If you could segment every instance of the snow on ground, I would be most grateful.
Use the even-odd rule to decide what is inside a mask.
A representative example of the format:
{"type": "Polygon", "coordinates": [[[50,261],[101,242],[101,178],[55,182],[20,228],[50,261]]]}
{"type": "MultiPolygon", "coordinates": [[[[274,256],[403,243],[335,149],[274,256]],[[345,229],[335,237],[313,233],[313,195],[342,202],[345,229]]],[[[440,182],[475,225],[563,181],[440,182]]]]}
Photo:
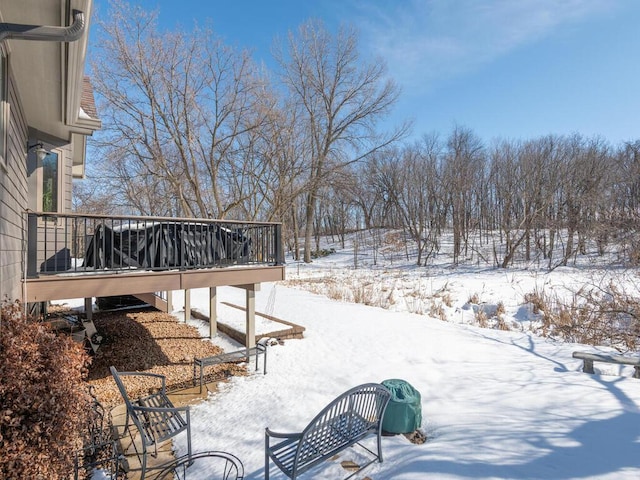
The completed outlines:
{"type": "MultiPolygon", "coordinates": [[[[600,267],[584,268],[562,267],[550,272],[536,268],[493,269],[482,265],[451,268],[444,264],[418,268],[406,262],[382,265],[363,254],[356,259],[352,251],[340,251],[307,265],[289,262],[286,283],[264,284],[256,296],[256,310],[306,327],[305,338],[269,347],[267,376],[260,373],[234,378],[204,402],[192,408],[193,451],[224,450],[242,459],[246,480],[264,479],[264,427],[287,432],[301,431],[322,408],[341,393],[358,384],[396,378],[406,380],[422,394],[422,430],[429,440],[421,445],[412,444],[402,435],[383,438],[384,462],[374,464],[360,474],[376,480],[461,479],[601,479],[620,480],[640,478],[640,380],[632,378],[633,368],[596,363],[597,376],[581,373],[582,362],[571,357],[574,350],[610,350],[558,342],[535,335],[538,318],[522,297],[532,291],[553,291],[555,295],[568,295],[580,285],[602,282],[612,271],[604,272],[600,267]],[[484,329],[474,325],[476,309],[495,310],[500,303],[504,309],[503,317],[510,330],[484,329]],[[386,308],[357,303],[368,297],[386,308]],[[305,289],[317,284],[318,294],[303,290],[300,281],[306,281],[305,289]]],[[[241,329],[244,324],[244,313],[220,304],[221,300],[244,306],[244,291],[226,286],[218,289],[218,319],[241,329]]],[[[360,458],[349,451],[336,460],[326,462],[304,478],[331,479],[346,477],[338,462],[360,458]]],[[[208,290],[192,290],[191,306],[208,313],[208,290]]],[[[239,345],[222,335],[212,340],[226,349],[236,349],[239,345]]],[[[179,455],[186,453],[186,437],[179,436],[175,445],[179,455]]],[[[197,320],[191,320],[207,337],[209,325],[197,320]]],[[[634,282],[635,274],[621,273],[621,283],[634,282]]],[[[286,478],[271,465],[271,479],[286,478]]],[[[258,319],[257,332],[271,327],[258,319]]],[[[175,292],[175,305],[181,305],[180,292],[175,292]]],[[[173,313],[183,319],[183,311],[173,313]]]]}
{"type": "MultiPolygon", "coordinates": [[[[423,431],[429,440],[421,445],[412,444],[403,435],[383,438],[384,463],[371,466],[361,474],[375,479],[640,479],[640,380],[631,378],[632,369],[597,363],[598,376],[581,373],[581,362],[572,358],[574,349],[594,349],[580,345],[559,343],[533,335],[527,327],[506,331],[483,329],[467,323],[464,315],[473,315],[467,301],[475,293],[488,305],[503,302],[510,324],[523,325],[532,313],[522,302],[523,294],[543,286],[562,286],[586,281],[581,271],[565,267],[549,273],[484,269],[451,270],[428,274],[413,268],[414,288],[438,291],[445,286],[453,300],[447,310],[448,322],[406,311],[407,301],[387,309],[340,301],[279,284],[264,284],[256,296],[256,309],[306,327],[305,338],[269,348],[269,373],[234,379],[192,411],[194,450],[225,450],[238,456],[244,463],[247,480],[264,478],[264,427],[279,431],[301,431],[323,407],[341,393],[358,384],[396,378],[406,380],[422,394],[423,431]]],[[[309,265],[289,265],[287,279],[327,275],[376,276],[370,268],[353,269],[333,255],[309,265]]],[[[346,453],[336,461],[325,463],[308,478],[344,478],[339,461],[358,458],[346,453]]],[[[245,292],[232,288],[219,288],[219,299],[242,305],[245,292]]],[[[208,291],[192,291],[192,304],[206,313],[208,306],[208,291]]],[[[233,316],[241,320],[242,312],[221,311],[220,320],[233,316]]],[[[176,446],[180,454],[186,453],[186,439],[180,436],[176,446]]],[[[398,272],[380,269],[382,278],[390,279],[398,272]]],[[[286,478],[272,467],[271,479],[286,478]]]]}

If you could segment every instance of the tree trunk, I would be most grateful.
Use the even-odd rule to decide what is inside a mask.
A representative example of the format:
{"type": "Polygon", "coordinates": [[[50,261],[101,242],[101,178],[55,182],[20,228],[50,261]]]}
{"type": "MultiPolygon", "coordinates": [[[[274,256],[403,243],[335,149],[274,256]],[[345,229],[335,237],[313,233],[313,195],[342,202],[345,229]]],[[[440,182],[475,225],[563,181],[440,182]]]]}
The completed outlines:
{"type": "Polygon", "coordinates": [[[304,251],[304,263],[312,263],[311,250],[313,231],[313,226],[315,207],[316,203],[317,203],[315,191],[311,191],[308,195],[305,210],[305,222],[306,220],[305,228],[304,251]]]}

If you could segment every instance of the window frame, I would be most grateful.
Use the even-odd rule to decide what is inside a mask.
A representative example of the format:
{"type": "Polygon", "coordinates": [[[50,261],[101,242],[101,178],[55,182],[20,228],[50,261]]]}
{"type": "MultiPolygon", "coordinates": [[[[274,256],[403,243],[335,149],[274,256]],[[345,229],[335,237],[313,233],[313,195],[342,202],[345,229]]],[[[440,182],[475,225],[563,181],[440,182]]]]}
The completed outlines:
{"type": "Polygon", "coordinates": [[[45,184],[45,171],[44,158],[39,167],[40,167],[39,186],[38,190],[39,192],[39,211],[46,213],[63,213],[64,209],[64,205],[63,190],[64,186],[63,181],[63,171],[62,152],[57,149],[47,149],[47,155],[55,156],[55,198],[52,198],[52,203],[55,203],[55,208],[49,211],[45,210],[44,196],[46,191],[45,184]]]}
{"type": "Polygon", "coordinates": [[[65,213],[65,194],[64,190],[65,186],[64,163],[64,152],[62,148],[53,148],[45,142],[44,147],[48,153],[57,155],[57,201],[57,207],[55,211],[48,212],[44,212],[44,194],[45,190],[44,185],[44,166],[42,161],[35,159],[35,152],[30,151],[28,155],[33,155],[36,162],[35,170],[33,179],[35,183],[33,186],[35,189],[35,195],[31,197],[34,201],[31,208],[35,211],[44,213],[48,213],[53,215],[65,213]]]}

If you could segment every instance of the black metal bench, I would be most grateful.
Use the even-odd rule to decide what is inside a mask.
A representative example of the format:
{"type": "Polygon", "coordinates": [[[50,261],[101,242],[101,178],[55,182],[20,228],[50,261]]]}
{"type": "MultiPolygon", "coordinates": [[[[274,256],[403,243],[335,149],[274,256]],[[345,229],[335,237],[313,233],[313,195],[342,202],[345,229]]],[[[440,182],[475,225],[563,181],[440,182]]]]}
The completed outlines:
{"type": "Polygon", "coordinates": [[[141,473],[140,480],[144,480],[147,468],[146,469],[148,447],[153,445],[155,450],[152,455],[157,456],[159,443],[169,439],[184,431],[187,432],[188,457],[192,455],[189,407],[175,407],[167,395],[166,388],[166,378],[162,375],[150,373],[132,372],[119,372],[111,365],[110,370],[116,384],[125,402],[126,410],[125,431],[131,434],[129,421],[132,420],[138,431],[141,439],[142,449],[140,453],[141,473]],[[131,400],[121,378],[126,376],[142,376],[157,379],[159,383],[159,388],[155,393],[140,397],[136,400],[131,400]]]}
{"type": "Polygon", "coordinates": [[[96,398],[94,385],[89,385],[89,394],[92,399],[87,417],[86,430],[82,432],[82,447],[74,452],[74,480],[85,479],[87,473],[99,468],[106,468],[111,474],[114,479],[120,478],[121,474],[120,470],[122,458],[117,449],[116,444],[111,435],[111,419],[110,414],[96,398]]]}
{"type": "Polygon", "coordinates": [[[255,347],[246,348],[235,351],[222,353],[218,355],[200,358],[194,358],[193,371],[193,384],[196,385],[197,377],[196,371],[199,367],[199,379],[200,393],[202,393],[204,375],[203,373],[204,367],[226,363],[244,362],[249,361],[250,357],[255,356],[255,369],[258,370],[258,364],[259,356],[263,354],[263,374],[267,374],[267,342],[272,339],[266,337],[259,340],[255,347]]]}
{"type": "Polygon", "coordinates": [[[634,366],[635,370],[633,376],[635,378],[640,378],[640,356],[626,356],[614,354],[594,353],[581,351],[573,352],[573,358],[584,360],[583,361],[583,372],[593,374],[594,370],[593,364],[595,361],[608,363],[634,366]]]}
{"type": "Polygon", "coordinates": [[[369,383],[352,388],[335,399],[320,412],[301,433],[278,433],[266,428],[265,433],[265,480],[269,479],[269,459],[288,477],[293,479],[350,446],[357,444],[374,457],[346,478],[351,477],[377,460],[382,463],[381,436],[382,419],[391,395],[388,389],[381,384],[369,383]],[[373,452],[359,443],[368,436],[377,436],[377,452],[373,452]],[[271,444],[272,439],[278,443],[271,444]]]}
{"type": "Polygon", "coordinates": [[[198,473],[206,472],[206,480],[244,480],[244,467],[242,463],[236,456],[226,452],[218,451],[207,451],[193,454],[191,457],[184,456],[167,465],[155,478],[155,480],[185,480],[191,477],[192,471],[198,473]]]}

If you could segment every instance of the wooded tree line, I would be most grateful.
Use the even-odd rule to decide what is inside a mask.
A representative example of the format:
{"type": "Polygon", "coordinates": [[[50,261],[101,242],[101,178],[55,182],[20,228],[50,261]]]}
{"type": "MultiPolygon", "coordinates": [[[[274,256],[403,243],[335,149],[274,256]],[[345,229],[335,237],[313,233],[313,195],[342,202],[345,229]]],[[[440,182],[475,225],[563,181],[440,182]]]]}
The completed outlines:
{"type": "MultiPolygon", "coordinates": [[[[359,214],[364,228],[387,227],[404,229],[418,247],[417,260],[419,264],[440,251],[443,233],[450,232],[453,238],[453,262],[458,263],[479,255],[486,262],[505,268],[517,261],[543,260],[550,268],[567,264],[581,254],[587,254],[587,245],[593,245],[599,255],[610,253],[614,244],[621,260],[637,264],[639,218],[640,140],[614,148],[599,138],[588,138],[580,135],[564,136],[551,135],[528,140],[497,141],[487,146],[469,129],[456,126],[447,137],[427,136],[420,142],[395,147],[375,154],[370,163],[352,174],[360,180],[353,185],[352,196],[345,196],[339,185],[329,196],[347,198],[355,214],[359,214]],[[486,258],[486,250],[493,252],[486,258]]],[[[342,224],[339,212],[331,214],[326,226],[342,224]]]]}
{"type": "Polygon", "coordinates": [[[381,125],[399,96],[399,89],[386,75],[384,61],[360,59],[356,32],[344,26],[334,35],[319,22],[309,21],[273,47],[276,71],[255,64],[249,53],[225,45],[209,27],[198,27],[188,32],[160,30],[156,15],[118,1],[112,4],[94,55],[93,78],[104,128],[93,146],[99,160],[94,167],[95,181],[76,185],[76,208],[81,211],[283,222],[286,244],[295,257],[310,261],[320,233],[341,235],[358,228],[401,228],[418,245],[417,262],[422,264],[439,251],[443,232],[453,231],[454,262],[463,261],[483,244],[493,246],[493,262],[505,268],[521,255],[526,259],[541,255],[551,266],[566,263],[594,239],[603,253],[613,238],[634,244],[639,195],[640,141],[613,148],[600,138],[550,136],[524,141],[498,141],[487,145],[470,130],[456,125],[445,138],[431,133],[417,142],[407,142],[408,124],[390,130],[381,125]],[[562,259],[552,257],[562,240],[562,259]]]}

